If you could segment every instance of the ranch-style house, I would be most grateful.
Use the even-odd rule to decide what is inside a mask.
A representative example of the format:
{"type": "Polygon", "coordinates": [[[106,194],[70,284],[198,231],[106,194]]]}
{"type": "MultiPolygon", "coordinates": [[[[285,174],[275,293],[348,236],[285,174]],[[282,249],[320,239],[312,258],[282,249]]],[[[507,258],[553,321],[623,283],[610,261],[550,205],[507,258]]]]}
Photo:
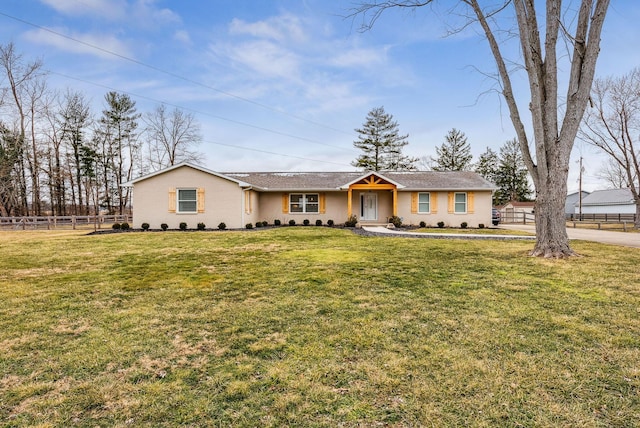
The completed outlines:
{"type": "Polygon", "coordinates": [[[464,221],[469,227],[490,226],[492,193],[496,187],[475,172],[446,172],[424,171],[390,172],[215,172],[191,163],[182,163],[135,179],[122,185],[132,187],[133,227],[140,227],[143,222],[156,229],[163,223],[176,230],[183,221],[192,229],[202,222],[209,228],[216,228],[222,221],[229,228],[244,228],[246,224],[267,221],[270,225],[277,219],[286,225],[292,218],[300,225],[306,218],[314,225],[318,219],[324,224],[331,219],[337,224],[344,223],[353,213],[361,225],[386,224],[391,216],[399,216],[406,225],[417,225],[422,222],[434,226],[440,221],[451,227],[459,227],[464,221]]]}

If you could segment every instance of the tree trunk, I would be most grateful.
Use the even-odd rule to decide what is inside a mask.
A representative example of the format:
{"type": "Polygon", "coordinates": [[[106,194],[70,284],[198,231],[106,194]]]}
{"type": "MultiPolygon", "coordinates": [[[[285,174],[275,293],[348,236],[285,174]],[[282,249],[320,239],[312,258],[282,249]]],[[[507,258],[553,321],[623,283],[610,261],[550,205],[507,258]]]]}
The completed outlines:
{"type": "Polygon", "coordinates": [[[566,178],[554,177],[546,183],[537,194],[535,206],[536,232],[536,243],[534,248],[531,253],[532,256],[541,256],[547,258],[560,258],[575,255],[574,251],[570,248],[566,229],[565,208],[566,192],[567,188],[566,183],[566,178]]]}

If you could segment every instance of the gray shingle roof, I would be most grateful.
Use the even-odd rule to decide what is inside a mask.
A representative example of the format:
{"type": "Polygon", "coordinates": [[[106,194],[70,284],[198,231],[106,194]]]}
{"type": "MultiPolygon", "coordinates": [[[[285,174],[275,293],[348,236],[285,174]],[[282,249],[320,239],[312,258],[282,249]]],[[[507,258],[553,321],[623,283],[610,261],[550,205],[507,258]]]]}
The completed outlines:
{"type": "Polygon", "coordinates": [[[632,193],[630,189],[626,188],[624,189],[611,189],[594,191],[582,199],[582,206],[597,205],[625,205],[634,203],[632,193]]]}
{"type": "MultiPolygon", "coordinates": [[[[222,175],[248,183],[258,189],[266,191],[297,190],[314,190],[321,191],[336,190],[368,174],[364,172],[249,172],[245,173],[227,172],[222,175]]],[[[379,175],[399,184],[402,190],[494,190],[495,186],[475,172],[446,172],[424,171],[411,171],[409,172],[378,172],[379,175]]]]}

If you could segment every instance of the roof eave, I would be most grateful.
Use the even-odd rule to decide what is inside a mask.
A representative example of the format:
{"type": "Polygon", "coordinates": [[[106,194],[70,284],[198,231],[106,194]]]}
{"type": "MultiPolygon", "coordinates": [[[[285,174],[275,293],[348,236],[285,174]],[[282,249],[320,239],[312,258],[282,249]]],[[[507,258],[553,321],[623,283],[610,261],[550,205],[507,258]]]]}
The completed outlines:
{"type": "Polygon", "coordinates": [[[185,166],[229,181],[236,183],[241,187],[252,187],[251,184],[208,169],[190,162],[182,162],[164,169],[156,171],[121,184],[122,187],[133,187],[135,183],[137,183],[174,170],[185,166]]]}

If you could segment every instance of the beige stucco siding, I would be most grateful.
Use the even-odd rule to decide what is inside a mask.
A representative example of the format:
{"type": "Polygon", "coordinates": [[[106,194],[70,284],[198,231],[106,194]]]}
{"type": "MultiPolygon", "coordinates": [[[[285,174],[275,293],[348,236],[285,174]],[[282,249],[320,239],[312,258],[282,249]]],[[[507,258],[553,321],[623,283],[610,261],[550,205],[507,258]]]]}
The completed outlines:
{"type": "Polygon", "coordinates": [[[259,194],[259,219],[256,221],[267,221],[270,225],[277,219],[286,224],[292,219],[298,224],[302,224],[305,219],[308,219],[313,225],[319,218],[325,225],[328,220],[332,220],[337,224],[343,223],[346,219],[347,209],[347,191],[337,192],[306,192],[309,193],[320,193],[324,194],[324,213],[295,213],[283,212],[283,195],[287,195],[290,193],[303,193],[301,192],[263,192],[259,194]]]}
{"type": "Polygon", "coordinates": [[[491,225],[492,192],[488,191],[484,191],[462,192],[467,194],[467,207],[470,208],[469,198],[473,198],[473,212],[461,213],[449,213],[449,191],[427,192],[430,193],[431,197],[436,199],[436,204],[432,204],[432,211],[429,213],[412,213],[412,192],[406,191],[400,191],[398,194],[398,214],[402,219],[404,224],[411,225],[419,225],[422,220],[429,226],[436,226],[438,222],[443,221],[447,227],[460,227],[462,222],[466,222],[469,227],[475,228],[482,224],[486,227],[491,225]]]}
{"type": "Polygon", "coordinates": [[[133,227],[139,228],[142,223],[148,223],[152,229],[160,228],[161,223],[166,223],[170,229],[177,229],[181,222],[186,222],[189,229],[195,229],[200,222],[205,224],[207,228],[217,228],[219,223],[224,222],[228,228],[237,228],[244,227],[243,220],[246,215],[243,208],[244,202],[243,190],[237,183],[186,166],[177,168],[135,183],[133,195],[133,227]],[[204,189],[204,213],[186,213],[170,212],[170,193],[171,189],[204,189]]]}
{"type": "MultiPolygon", "coordinates": [[[[403,218],[403,223],[409,225],[417,225],[422,221],[429,225],[435,226],[440,221],[444,221],[447,227],[459,227],[462,222],[466,222],[469,227],[477,227],[480,223],[488,227],[491,223],[491,191],[483,191],[467,192],[468,194],[473,193],[473,213],[460,214],[454,213],[448,213],[448,191],[430,192],[436,199],[437,211],[429,214],[411,213],[411,192],[398,191],[398,215],[403,218]]],[[[286,225],[292,218],[298,224],[302,223],[304,219],[309,219],[312,224],[318,219],[322,220],[324,225],[330,218],[337,224],[343,223],[347,218],[347,191],[325,192],[325,213],[283,213],[283,195],[287,195],[287,192],[264,192],[258,193],[257,205],[258,209],[254,214],[252,222],[259,221],[266,221],[271,225],[276,218],[286,225]]],[[[371,223],[385,223],[393,214],[393,197],[391,191],[376,191],[378,208],[377,219],[369,222],[361,221],[360,214],[361,214],[360,203],[362,193],[370,193],[367,191],[353,191],[352,210],[362,224],[371,223]]]]}

